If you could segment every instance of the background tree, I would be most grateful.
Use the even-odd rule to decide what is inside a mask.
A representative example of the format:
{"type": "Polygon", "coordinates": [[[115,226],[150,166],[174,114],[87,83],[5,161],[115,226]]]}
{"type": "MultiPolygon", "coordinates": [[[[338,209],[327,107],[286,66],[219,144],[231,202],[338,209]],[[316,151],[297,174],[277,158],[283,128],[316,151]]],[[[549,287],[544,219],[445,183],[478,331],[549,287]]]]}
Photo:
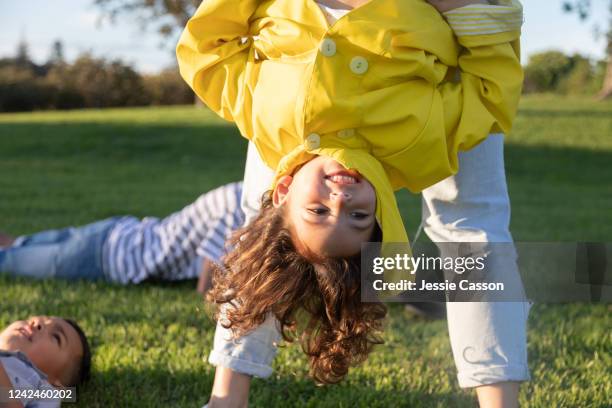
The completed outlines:
{"type": "Polygon", "coordinates": [[[29,54],[29,48],[26,40],[23,38],[18,42],[15,60],[16,65],[23,68],[29,68],[31,62],[29,54]]]}
{"type": "MultiPolygon", "coordinates": [[[[95,4],[101,9],[104,17],[114,22],[119,15],[126,14],[131,14],[135,16],[140,23],[142,28],[150,26],[154,26],[161,35],[163,39],[168,39],[173,37],[184,28],[188,20],[195,12],[202,0],[93,0],[95,4]]],[[[196,106],[202,106],[201,100],[192,92],[192,100],[196,106]]]]}
{"type": "MultiPolygon", "coordinates": [[[[118,60],[108,61],[102,58],[96,58],[88,54],[81,54],[71,65],[49,73],[49,80],[57,84],[60,91],[65,92],[69,95],[75,90],[83,101],[84,106],[98,108],[147,105],[149,100],[142,78],[133,68],[118,60]]],[[[60,108],[73,107],[68,103],[64,103],[60,108]]]]}
{"type": "Polygon", "coordinates": [[[102,10],[103,16],[114,22],[119,14],[133,14],[139,21],[142,27],[153,25],[164,38],[170,37],[183,28],[202,0],[93,0],[95,4],[102,10]]]}
{"type": "Polygon", "coordinates": [[[572,69],[572,59],[559,51],[548,51],[546,52],[538,53],[530,56],[529,61],[525,68],[525,81],[524,92],[553,92],[557,91],[560,82],[572,69]]]}
{"type": "Polygon", "coordinates": [[[601,89],[605,69],[604,62],[593,64],[589,58],[579,54],[567,55],[559,51],[546,51],[530,55],[529,60],[525,67],[525,80],[523,89],[524,93],[555,93],[567,95],[571,94],[594,95],[601,89]]]}
{"type": "MultiPolygon", "coordinates": [[[[606,38],[606,57],[607,63],[606,72],[601,90],[598,95],[599,98],[604,99],[612,97],[612,0],[610,0],[608,8],[608,26],[605,34],[606,38]]],[[[582,20],[586,20],[592,13],[592,7],[591,0],[572,0],[570,1],[564,1],[563,4],[564,10],[568,12],[575,12],[582,20]]]]}
{"type": "Polygon", "coordinates": [[[65,63],[64,50],[63,43],[59,40],[55,40],[52,45],[49,59],[49,63],[55,65],[61,65],[65,63]]]}
{"type": "Polygon", "coordinates": [[[146,75],[143,77],[144,85],[148,92],[150,105],[179,105],[193,103],[194,99],[194,94],[186,83],[179,74],[177,69],[166,69],[154,75],[146,75]]]}

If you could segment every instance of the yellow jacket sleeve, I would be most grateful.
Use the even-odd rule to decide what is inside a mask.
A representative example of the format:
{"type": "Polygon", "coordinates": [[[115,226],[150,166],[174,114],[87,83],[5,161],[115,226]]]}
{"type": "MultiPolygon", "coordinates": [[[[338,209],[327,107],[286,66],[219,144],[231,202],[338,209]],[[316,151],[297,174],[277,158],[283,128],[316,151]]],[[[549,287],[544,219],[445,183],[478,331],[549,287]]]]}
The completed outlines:
{"type": "Polygon", "coordinates": [[[250,110],[243,108],[252,106],[248,78],[254,74],[254,67],[249,56],[252,40],[249,34],[249,20],[254,13],[258,2],[257,0],[204,0],[187,24],[179,40],[176,51],[181,76],[191,87],[197,95],[208,107],[227,120],[236,122],[243,135],[250,135],[250,110]]]}
{"type": "MultiPolygon", "coordinates": [[[[499,5],[472,5],[453,10],[444,14],[449,24],[455,33],[459,43],[463,48],[458,60],[457,80],[450,80],[442,83],[439,88],[442,100],[442,107],[449,151],[467,150],[483,140],[491,132],[509,132],[516,113],[523,83],[523,72],[520,62],[520,52],[519,41],[522,22],[522,7],[517,0],[498,1],[499,5]]],[[[456,155],[451,154],[449,158],[456,169],[456,155]]]]}

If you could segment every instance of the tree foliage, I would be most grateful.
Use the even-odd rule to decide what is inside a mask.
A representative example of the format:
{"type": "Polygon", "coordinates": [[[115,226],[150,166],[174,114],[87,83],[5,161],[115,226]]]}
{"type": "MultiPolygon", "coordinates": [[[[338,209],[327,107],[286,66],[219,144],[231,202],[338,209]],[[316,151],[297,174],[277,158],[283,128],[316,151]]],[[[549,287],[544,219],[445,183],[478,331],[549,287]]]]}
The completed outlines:
{"type": "MultiPolygon", "coordinates": [[[[604,78],[601,89],[598,95],[600,99],[606,99],[612,97],[612,0],[610,0],[608,7],[608,27],[605,33],[606,41],[607,67],[606,65],[604,78]]],[[[577,13],[582,20],[587,19],[593,12],[591,0],[564,0],[562,4],[565,11],[577,13]]]]}
{"type": "Polygon", "coordinates": [[[579,15],[581,19],[585,19],[589,16],[591,9],[591,0],[576,0],[572,1],[563,1],[563,9],[567,12],[575,12],[579,15]]]}
{"type": "Polygon", "coordinates": [[[595,94],[601,86],[605,69],[601,64],[594,64],[587,58],[577,54],[569,56],[557,51],[549,51],[531,55],[525,69],[525,78],[524,93],[540,93],[545,92],[567,94],[595,94]]]}
{"type": "Polygon", "coordinates": [[[151,25],[155,26],[160,34],[164,37],[172,36],[176,31],[183,28],[202,0],[94,0],[94,2],[102,11],[104,16],[114,22],[120,14],[131,14],[135,16],[143,27],[151,25]]]}
{"type": "Polygon", "coordinates": [[[572,62],[570,58],[561,52],[557,51],[550,51],[533,55],[529,58],[529,62],[525,68],[525,90],[533,92],[551,92],[556,91],[561,81],[572,69],[572,62]]]}
{"type": "Polygon", "coordinates": [[[176,69],[171,68],[154,75],[147,75],[143,77],[144,85],[147,90],[150,104],[155,105],[172,105],[193,103],[194,96],[192,90],[186,85],[185,81],[181,78],[176,69]]]}
{"type": "Polygon", "coordinates": [[[22,111],[52,109],[97,108],[152,105],[181,104],[193,103],[193,95],[176,70],[169,70],[156,75],[143,76],[131,67],[119,60],[107,60],[103,58],[97,58],[89,54],[83,54],[71,63],[64,62],[59,41],[54,43],[49,61],[42,65],[33,64],[26,51],[28,46],[25,42],[19,45],[15,58],[0,59],[0,111],[22,111]]]}

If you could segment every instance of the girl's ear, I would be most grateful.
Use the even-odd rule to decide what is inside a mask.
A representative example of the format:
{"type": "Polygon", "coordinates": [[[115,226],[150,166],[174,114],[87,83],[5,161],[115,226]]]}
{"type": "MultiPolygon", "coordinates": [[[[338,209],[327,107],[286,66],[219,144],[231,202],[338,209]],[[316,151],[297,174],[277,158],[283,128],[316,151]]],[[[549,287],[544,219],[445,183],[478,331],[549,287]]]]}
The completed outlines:
{"type": "Polygon", "coordinates": [[[283,205],[288,198],[289,188],[293,180],[292,176],[286,175],[279,178],[274,189],[272,198],[274,207],[277,208],[283,205]]]}

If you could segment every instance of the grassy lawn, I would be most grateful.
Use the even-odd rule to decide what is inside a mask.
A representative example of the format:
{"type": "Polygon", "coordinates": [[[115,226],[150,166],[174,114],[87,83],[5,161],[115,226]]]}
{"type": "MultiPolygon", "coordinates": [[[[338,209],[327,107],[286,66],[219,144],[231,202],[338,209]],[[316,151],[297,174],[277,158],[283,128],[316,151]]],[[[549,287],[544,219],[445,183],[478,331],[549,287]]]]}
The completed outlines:
{"type": "MultiPolygon", "coordinates": [[[[184,206],[205,190],[241,178],[246,144],[232,127],[203,110],[188,107],[0,115],[0,230],[19,235],[49,228],[76,225],[118,214],[163,216],[184,206]]],[[[94,344],[94,374],[91,382],[79,391],[79,407],[195,407],[206,403],[215,371],[205,360],[212,345],[214,324],[191,282],[164,286],[147,284],[136,287],[121,287],[99,283],[36,282],[0,277],[0,326],[32,314],[50,314],[73,317],[82,324],[94,344]]],[[[506,164],[513,211],[512,230],[517,241],[612,241],[612,104],[542,96],[524,99],[513,133],[507,137],[506,164]]],[[[425,322],[410,315],[399,305],[391,305],[385,344],[365,364],[353,370],[341,385],[317,388],[307,376],[307,366],[297,346],[282,348],[275,362],[275,373],[270,379],[253,381],[250,402],[255,407],[362,407],[472,407],[477,403],[472,392],[458,388],[445,322],[425,322]]],[[[531,310],[529,332],[529,354],[533,380],[521,389],[521,406],[548,407],[607,407],[612,405],[612,367],[611,305],[604,304],[537,305],[531,310]]],[[[420,216],[420,198],[404,193],[398,195],[410,233],[416,230],[420,216]]]]}

